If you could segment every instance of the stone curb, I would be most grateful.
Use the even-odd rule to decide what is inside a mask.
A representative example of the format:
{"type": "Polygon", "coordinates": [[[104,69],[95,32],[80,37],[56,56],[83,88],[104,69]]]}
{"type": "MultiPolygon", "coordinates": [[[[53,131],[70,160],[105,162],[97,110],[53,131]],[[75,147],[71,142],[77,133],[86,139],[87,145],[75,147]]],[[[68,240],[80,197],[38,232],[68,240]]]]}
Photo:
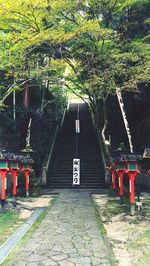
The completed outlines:
{"type": "Polygon", "coordinates": [[[2,264],[9,254],[13,249],[17,243],[26,233],[31,227],[39,217],[45,209],[46,208],[36,208],[35,210],[25,223],[24,223],[8,238],[0,247],[0,265],[2,264]]]}

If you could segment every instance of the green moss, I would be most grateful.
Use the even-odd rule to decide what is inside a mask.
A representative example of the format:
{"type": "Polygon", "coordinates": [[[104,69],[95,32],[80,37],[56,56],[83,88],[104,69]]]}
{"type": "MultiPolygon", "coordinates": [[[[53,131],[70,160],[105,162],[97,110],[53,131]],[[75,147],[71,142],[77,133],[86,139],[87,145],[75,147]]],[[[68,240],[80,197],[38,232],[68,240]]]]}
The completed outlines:
{"type": "Polygon", "coordinates": [[[140,258],[138,258],[138,262],[137,262],[132,265],[137,266],[149,266],[150,258],[150,254],[149,249],[146,248],[150,245],[150,229],[148,229],[139,236],[138,237],[138,238],[128,244],[128,249],[136,249],[136,250],[141,252],[141,254],[142,254],[140,258]]]}
{"type": "Polygon", "coordinates": [[[142,241],[135,241],[137,242],[132,242],[128,244],[128,248],[131,249],[137,249],[142,247],[146,244],[142,243],[142,241]]]}
{"type": "Polygon", "coordinates": [[[20,225],[19,224],[18,222],[20,221],[21,223],[21,220],[19,220],[19,212],[15,209],[8,209],[7,208],[6,213],[0,213],[0,244],[2,244],[6,239],[14,230],[14,225],[16,230],[16,226],[20,225]]]}
{"type": "Polygon", "coordinates": [[[135,263],[134,266],[149,266],[150,264],[150,253],[147,253],[141,257],[138,261],[138,262],[135,263]]]}
{"type": "Polygon", "coordinates": [[[95,210],[95,213],[99,227],[100,232],[102,236],[107,247],[107,248],[109,259],[111,266],[113,266],[117,265],[117,262],[116,262],[114,254],[111,246],[107,237],[106,231],[104,226],[102,222],[102,219],[98,210],[98,205],[97,205],[95,200],[93,196],[91,198],[93,206],[95,210]]]}
{"type": "Polygon", "coordinates": [[[8,265],[6,264],[9,263],[9,265],[13,265],[11,264],[11,260],[13,256],[19,249],[20,248],[23,246],[32,235],[39,226],[44,218],[45,218],[46,215],[51,208],[54,203],[58,197],[59,196],[54,196],[53,200],[51,202],[49,207],[48,207],[43,211],[39,217],[31,227],[28,232],[24,235],[16,245],[12,251],[8,256],[4,262],[3,262],[2,266],[8,265]]]}
{"type": "Polygon", "coordinates": [[[149,229],[145,231],[143,236],[149,239],[150,241],[150,229],[149,229]]]}

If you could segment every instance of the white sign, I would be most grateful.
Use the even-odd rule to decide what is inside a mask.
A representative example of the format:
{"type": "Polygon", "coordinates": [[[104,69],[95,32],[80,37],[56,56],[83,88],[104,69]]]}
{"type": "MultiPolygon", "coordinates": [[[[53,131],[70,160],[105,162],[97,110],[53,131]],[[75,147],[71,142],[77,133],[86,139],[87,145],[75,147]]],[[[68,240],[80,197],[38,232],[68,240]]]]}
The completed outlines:
{"type": "Polygon", "coordinates": [[[73,185],[80,185],[80,159],[73,159],[73,185]]]}
{"type": "Polygon", "coordinates": [[[80,133],[80,120],[75,120],[75,123],[76,133],[80,133]]]}
{"type": "Polygon", "coordinates": [[[130,130],[128,122],[124,108],[123,98],[122,97],[121,90],[118,88],[116,88],[116,92],[118,99],[118,100],[122,114],[124,123],[126,130],[128,138],[130,148],[130,152],[133,153],[133,146],[131,136],[130,130]]]}

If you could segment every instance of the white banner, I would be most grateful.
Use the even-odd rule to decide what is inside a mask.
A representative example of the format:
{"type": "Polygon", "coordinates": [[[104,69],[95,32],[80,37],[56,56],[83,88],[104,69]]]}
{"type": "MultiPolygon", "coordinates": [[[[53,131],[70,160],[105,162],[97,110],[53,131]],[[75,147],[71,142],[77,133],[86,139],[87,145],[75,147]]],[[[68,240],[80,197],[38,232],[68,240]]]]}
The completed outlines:
{"type": "Polygon", "coordinates": [[[80,120],[75,120],[75,123],[76,133],[80,133],[80,120]]]}
{"type": "Polygon", "coordinates": [[[126,130],[128,138],[130,148],[130,152],[133,153],[133,148],[131,135],[129,126],[128,122],[124,108],[123,97],[122,99],[121,90],[118,88],[116,88],[116,92],[118,99],[118,100],[122,114],[124,123],[126,130]]]}
{"type": "Polygon", "coordinates": [[[80,159],[73,159],[73,185],[80,185],[80,159]]]}

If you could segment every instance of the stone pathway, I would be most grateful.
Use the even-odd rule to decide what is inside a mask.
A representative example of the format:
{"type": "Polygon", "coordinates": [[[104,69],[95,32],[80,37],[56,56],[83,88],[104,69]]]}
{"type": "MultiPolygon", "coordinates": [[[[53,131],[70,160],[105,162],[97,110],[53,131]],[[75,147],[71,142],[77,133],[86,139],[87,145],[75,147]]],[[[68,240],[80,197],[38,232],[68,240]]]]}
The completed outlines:
{"type": "Polygon", "coordinates": [[[24,245],[21,245],[20,249],[13,256],[10,262],[7,262],[6,265],[31,266],[53,265],[68,266],[89,266],[93,265],[110,266],[111,264],[108,257],[108,252],[103,239],[100,233],[99,227],[96,219],[94,207],[93,209],[89,191],[74,191],[66,190],[60,194],[58,198],[37,229],[24,245]]]}

